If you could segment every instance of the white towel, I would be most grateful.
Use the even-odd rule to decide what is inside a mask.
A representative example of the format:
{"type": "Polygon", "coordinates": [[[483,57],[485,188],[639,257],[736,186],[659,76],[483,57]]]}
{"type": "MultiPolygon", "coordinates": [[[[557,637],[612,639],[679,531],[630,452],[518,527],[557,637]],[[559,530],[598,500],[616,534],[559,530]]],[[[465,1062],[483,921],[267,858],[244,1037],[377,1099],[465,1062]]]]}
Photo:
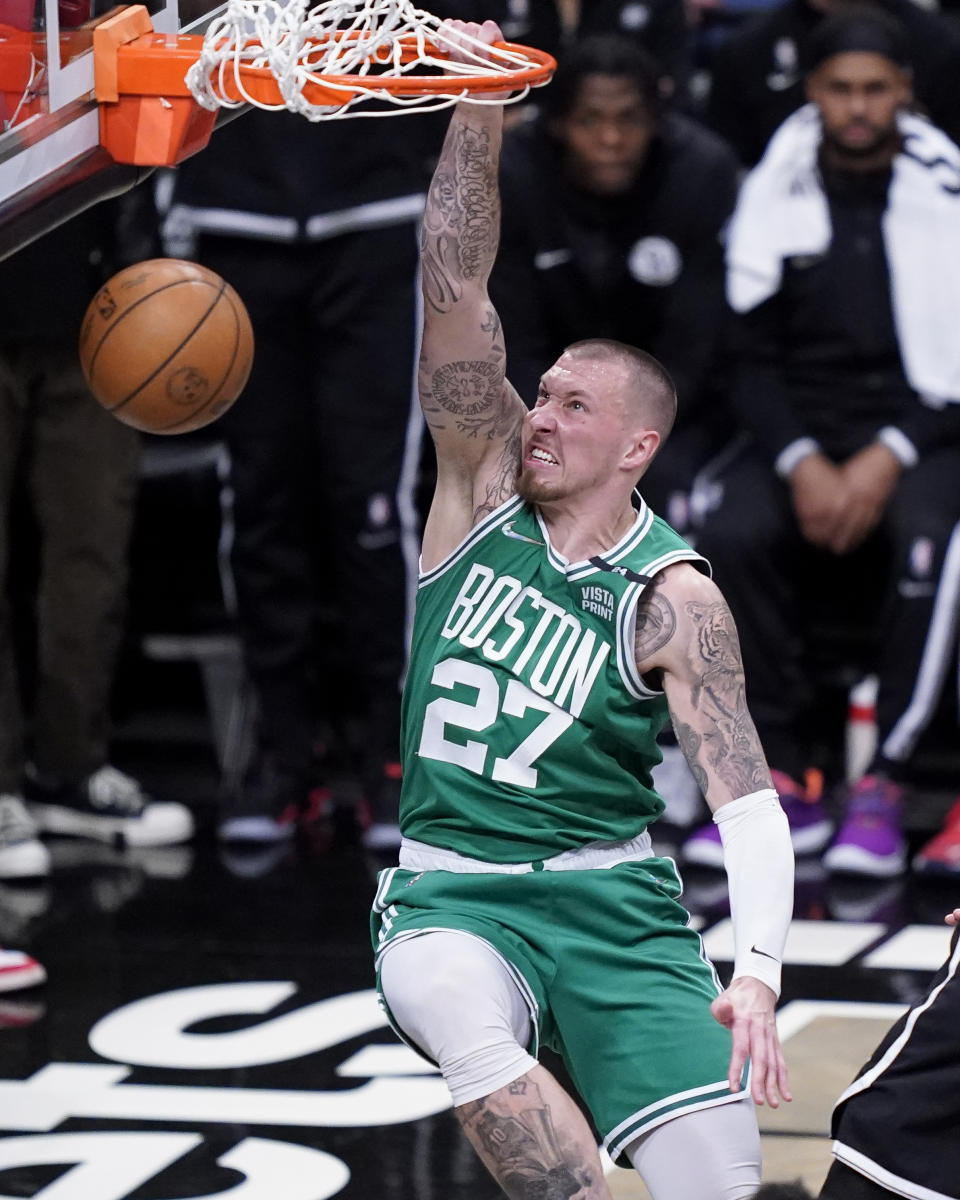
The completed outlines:
{"type": "MultiPolygon", "coordinates": [[[[898,117],[903,144],[895,158],[883,230],[891,282],[892,307],[904,368],[909,383],[927,403],[939,407],[948,402],[960,403],[960,338],[956,335],[960,308],[960,149],[941,131],[913,113],[898,117]]],[[[781,283],[784,258],[825,253],[831,238],[829,211],[816,161],[822,128],[817,108],[809,103],[790,116],[775,133],[760,163],[746,176],[729,230],[727,246],[727,296],[735,312],[747,312],[777,292],[781,283]]]]}

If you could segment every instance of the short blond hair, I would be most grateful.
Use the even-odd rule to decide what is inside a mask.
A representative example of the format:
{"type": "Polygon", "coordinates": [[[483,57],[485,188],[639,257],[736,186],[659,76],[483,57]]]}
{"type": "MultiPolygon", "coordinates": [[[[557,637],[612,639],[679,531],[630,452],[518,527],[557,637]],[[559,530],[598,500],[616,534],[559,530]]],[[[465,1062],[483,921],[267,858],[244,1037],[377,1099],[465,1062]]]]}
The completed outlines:
{"type": "Polygon", "coordinates": [[[632,375],[634,383],[630,391],[630,397],[640,415],[660,434],[662,443],[668,436],[675,422],[677,410],[677,395],[673,380],[661,363],[650,354],[634,346],[613,339],[591,338],[578,341],[568,346],[564,352],[605,361],[615,361],[625,366],[632,375]]]}

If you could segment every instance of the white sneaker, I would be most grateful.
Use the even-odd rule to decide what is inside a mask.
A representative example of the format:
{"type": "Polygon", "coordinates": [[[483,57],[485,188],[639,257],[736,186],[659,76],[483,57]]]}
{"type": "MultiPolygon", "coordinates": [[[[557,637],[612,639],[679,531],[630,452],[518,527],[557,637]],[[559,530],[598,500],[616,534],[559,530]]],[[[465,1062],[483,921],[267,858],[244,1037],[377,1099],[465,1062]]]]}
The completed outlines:
{"type": "Polygon", "coordinates": [[[144,793],[138,781],[110,765],[104,765],[77,785],[53,788],[44,787],[35,776],[27,780],[31,810],[41,829],[48,833],[89,838],[110,843],[119,842],[131,847],[171,846],[188,840],[194,835],[194,819],[189,809],[181,803],[154,801],[144,793]]]}
{"type": "Polygon", "coordinates": [[[38,985],[46,981],[46,972],[42,965],[22,951],[7,950],[0,948],[0,992],[7,992],[38,985]]]}
{"type": "Polygon", "coordinates": [[[27,811],[22,798],[15,793],[2,793],[0,797],[0,878],[6,879],[42,876],[49,874],[51,868],[50,851],[38,840],[39,828],[27,811]]]}

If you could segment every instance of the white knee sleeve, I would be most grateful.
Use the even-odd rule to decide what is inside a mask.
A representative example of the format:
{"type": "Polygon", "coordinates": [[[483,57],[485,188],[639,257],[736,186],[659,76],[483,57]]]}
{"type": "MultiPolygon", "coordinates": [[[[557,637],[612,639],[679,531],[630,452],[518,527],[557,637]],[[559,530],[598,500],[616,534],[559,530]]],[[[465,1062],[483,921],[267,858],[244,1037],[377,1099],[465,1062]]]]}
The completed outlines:
{"type": "Polygon", "coordinates": [[[472,935],[451,931],[436,931],[405,939],[389,947],[381,960],[380,985],[392,1017],[406,1036],[439,1066],[456,1106],[484,1097],[520,1077],[537,1064],[525,1048],[531,1037],[531,1016],[523,996],[504,961],[485,943],[472,935]]]}
{"type": "Polygon", "coordinates": [[[754,1197],[761,1181],[761,1154],[760,1139],[753,1102],[746,1098],[683,1114],[665,1122],[627,1147],[626,1153],[655,1200],[747,1200],[754,1197]]]}

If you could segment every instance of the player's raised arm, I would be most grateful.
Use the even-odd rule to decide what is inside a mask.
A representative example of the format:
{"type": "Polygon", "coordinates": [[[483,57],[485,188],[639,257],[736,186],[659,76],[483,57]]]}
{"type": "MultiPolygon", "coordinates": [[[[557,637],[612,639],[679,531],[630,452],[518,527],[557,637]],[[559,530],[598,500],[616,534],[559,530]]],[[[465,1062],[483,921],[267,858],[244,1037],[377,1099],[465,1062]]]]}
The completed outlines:
{"type": "MultiPolygon", "coordinates": [[[[463,102],[456,105],[428,194],[421,241],[424,328],[419,373],[420,402],[438,454],[438,489],[447,508],[463,509],[468,520],[464,534],[478,517],[512,494],[519,458],[519,431],[525,408],[505,377],[505,349],[500,323],[486,289],[499,242],[500,206],[498,175],[503,119],[501,106],[463,102]]],[[[503,38],[493,21],[480,26],[462,22],[445,22],[447,32],[463,31],[489,43],[503,38]]]]}
{"type": "Polygon", "coordinates": [[[793,853],[787,820],[781,808],[746,701],[744,674],[737,632],[730,609],[716,585],[687,563],[667,568],[641,600],[637,615],[635,655],[641,675],[659,674],[681,748],[712,810],[720,831],[729,888],[735,947],[733,982],[711,1006],[715,1018],[731,1030],[733,1043],[729,1074],[731,1088],[735,1091],[748,1058],[752,1064],[752,1093],[756,1103],[778,1104],[778,1094],[790,1099],[786,1069],[773,1015],[780,986],[780,970],[793,901],[793,853]]]}

